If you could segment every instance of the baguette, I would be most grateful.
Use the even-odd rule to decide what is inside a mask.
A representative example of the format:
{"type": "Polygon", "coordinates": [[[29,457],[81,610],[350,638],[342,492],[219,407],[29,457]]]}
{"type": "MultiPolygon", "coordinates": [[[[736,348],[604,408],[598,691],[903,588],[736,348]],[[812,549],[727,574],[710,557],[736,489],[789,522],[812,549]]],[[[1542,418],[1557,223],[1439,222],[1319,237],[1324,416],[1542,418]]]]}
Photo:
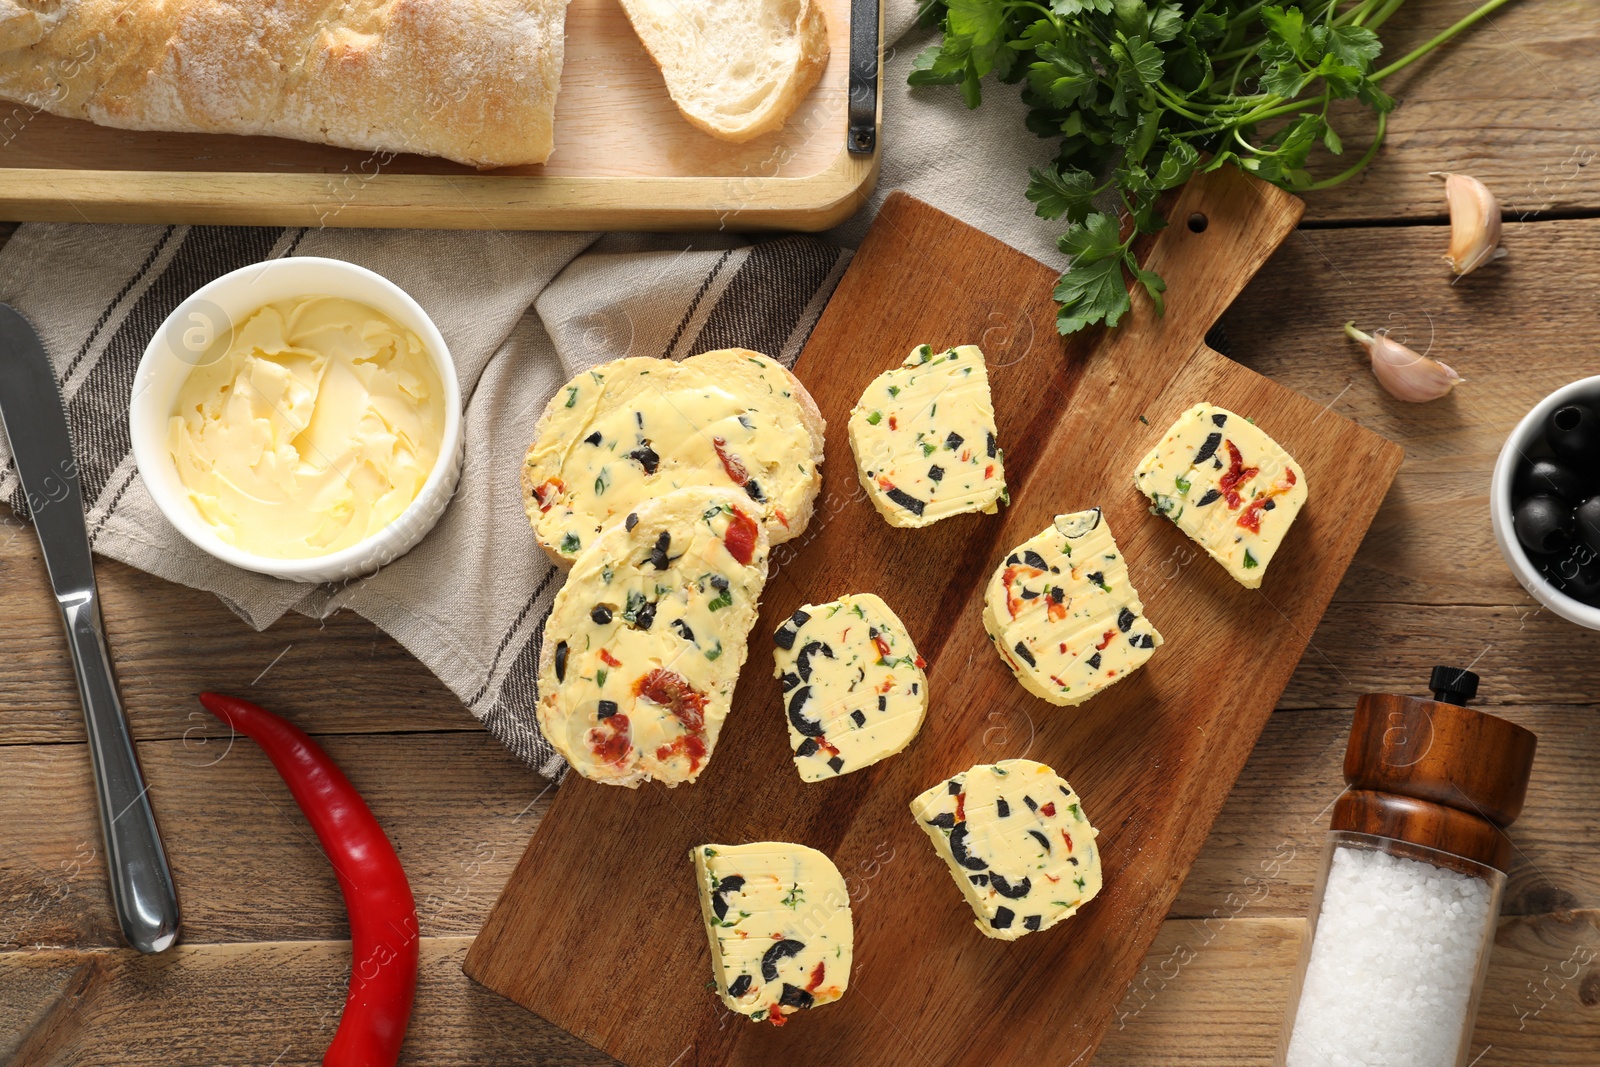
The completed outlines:
{"type": "Polygon", "coordinates": [[[620,0],[644,47],[661,70],[671,98],[689,123],[717,138],[740,143],[781,128],[821,75],[829,55],[826,24],[818,0],[709,0],[683,5],[676,0],[620,0]]]}
{"type": "Polygon", "coordinates": [[[0,97],[59,115],[124,129],[267,135],[362,149],[435,155],[482,168],[545,162],[552,148],[552,117],[562,67],[566,0],[168,0],[0,0],[0,97]]]}

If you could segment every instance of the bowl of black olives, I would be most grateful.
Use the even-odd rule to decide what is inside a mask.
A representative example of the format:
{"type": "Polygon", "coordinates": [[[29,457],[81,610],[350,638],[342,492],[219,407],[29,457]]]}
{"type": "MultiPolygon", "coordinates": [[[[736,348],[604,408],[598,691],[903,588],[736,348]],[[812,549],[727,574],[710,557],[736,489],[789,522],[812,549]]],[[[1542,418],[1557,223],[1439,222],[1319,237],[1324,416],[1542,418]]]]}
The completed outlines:
{"type": "Polygon", "coordinates": [[[1599,376],[1576,382],[1553,393],[1532,410],[1508,437],[1495,466],[1491,490],[1493,529],[1501,551],[1519,582],[1541,603],[1566,619],[1593,629],[1600,629],[1600,380],[1599,376]]]}

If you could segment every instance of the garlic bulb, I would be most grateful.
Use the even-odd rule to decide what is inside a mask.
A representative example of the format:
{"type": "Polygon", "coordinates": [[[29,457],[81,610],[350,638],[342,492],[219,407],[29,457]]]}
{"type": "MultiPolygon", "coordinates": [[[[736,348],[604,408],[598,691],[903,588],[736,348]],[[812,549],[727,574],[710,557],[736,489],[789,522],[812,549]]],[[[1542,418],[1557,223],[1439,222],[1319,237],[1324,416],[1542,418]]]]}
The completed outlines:
{"type": "Polygon", "coordinates": [[[1493,259],[1505,256],[1505,250],[1499,247],[1502,228],[1502,214],[1497,200],[1483,183],[1469,176],[1445,172],[1432,172],[1430,176],[1444,179],[1451,224],[1451,243],[1444,258],[1450,264],[1455,275],[1464,276],[1493,259]]]}
{"type": "Polygon", "coordinates": [[[1390,394],[1403,401],[1422,402],[1439,398],[1450,392],[1456,384],[1464,380],[1448,365],[1419,354],[1391,338],[1386,331],[1381,329],[1370,335],[1355,328],[1352,321],[1344,325],[1345,334],[1366,348],[1370,356],[1372,369],[1379,382],[1390,394]]]}

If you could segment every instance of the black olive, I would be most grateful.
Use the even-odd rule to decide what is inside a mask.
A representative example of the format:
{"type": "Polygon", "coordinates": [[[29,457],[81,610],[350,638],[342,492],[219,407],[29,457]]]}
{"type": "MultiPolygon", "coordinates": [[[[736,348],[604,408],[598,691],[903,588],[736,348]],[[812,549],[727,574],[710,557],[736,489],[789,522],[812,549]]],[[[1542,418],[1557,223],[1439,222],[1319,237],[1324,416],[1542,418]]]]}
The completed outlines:
{"type": "Polygon", "coordinates": [[[806,737],[795,750],[795,756],[799,758],[806,758],[815,754],[820,748],[820,746],[814,737],[806,737]]]}
{"type": "Polygon", "coordinates": [[[1545,437],[1558,456],[1570,460],[1592,462],[1600,457],[1600,418],[1591,407],[1579,404],[1571,404],[1556,409],[1548,418],[1545,437]]]}
{"type": "Polygon", "coordinates": [[[1191,462],[1191,466],[1198,466],[1205,461],[1212,458],[1222,442],[1222,435],[1218,432],[1212,432],[1207,436],[1191,462]]]}
{"type": "Polygon", "coordinates": [[[830,646],[819,641],[812,641],[803,646],[796,659],[796,668],[802,680],[809,681],[813,671],[811,658],[819,653],[829,659],[835,658],[834,653],[830,646]]]}
{"type": "Polygon", "coordinates": [[[598,701],[597,714],[597,719],[602,721],[610,718],[618,713],[619,709],[619,705],[614,701],[602,699],[598,701]]]}
{"type": "Polygon", "coordinates": [[[1027,565],[1041,571],[1047,570],[1048,566],[1042,555],[1033,550],[1026,550],[1023,554],[1023,558],[1027,565]]]}
{"type": "Polygon", "coordinates": [[[1015,913],[1011,909],[1004,907],[998,907],[994,917],[991,921],[991,927],[998,929],[1009,929],[1015,917],[1015,913]]]}
{"type": "Polygon", "coordinates": [[[784,983],[779,1002],[780,1006],[808,1009],[814,1005],[814,996],[806,990],[788,983],[784,983]]]}
{"type": "Polygon", "coordinates": [[[554,660],[555,672],[558,682],[564,681],[569,651],[567,643],[563,641],[558,643],[555,652],[554,660]]]}
{"type": "Polygon", "coordinates": [[[821,737],[825,733],[820,721],[807,718],[804,714],[804,708],[811,696],[811,687],[806,684],[795,691],[789,702],[787,710],[788,719],[798,733],[806,737],[821,737]]]}
{"type": "Polygon", "coordinates": [[[672,619],[671,627],[677,634],[690,643],[697,643],[693,631],[682,618],[672,619]]]}
{"type": "Polygon", "coordinates": [[[866,724],[866,719],[865,715],[861,710],[857,709],[850,712],[850,717],[858,728],[864,728],[866,724]]]}
{"type": "Polygon", "coordinates": [[[1018,882],[1013,884],[998,873],[990,872],[990,884],[1000,895],[1009,899],[1020,899],[1027,896],[1031,891],[1031,880],[1025,876],[1018,882]]]}
{"type": "Polygon", "coordinates": [[[746,483],[744,487],[747,494],[754,502],[765,502],[765,498],[758,482],[754,479],[750,479],[746,483]]]}
{"type": "Polygon", "coordinates": [[[763,954],[761,968],[763,979],[768,982],[776,981],[778,977],[777,965],[780,960],[795,956],[805,948],[804,943],[793,939],[785,939],[777,942],[763,954]]]}
{"type": "Polygon", "coordinates": [[[735,998],[741,997],[748,992],[752,984],[752,977],[747,974],[740,974],[728,988],[729,995],[735,998]]]}
{"type": "Polygon", "coordinates": [[[610,608],[605,605],[598,605],[591,610],[591,618],[597,625],[608,625],[612,620],[612,612],[610,608]]]}
{"type": "Polygon", "coordinates": [[[958,822],[953,828],[949,838],[949,842],[953,858],[962,866],[971,870],[987,870],[988,864],[984,860],[969,853],[966,847],[967,827],[965,822],[958,822]]]}
{"type": "Polygon", "coordinates": [[[931,819],[927,820],[927,824],[946,829],[953,829],[955,825],[955,818],[953,812],[946,812],[936,815],[931,819]]]}
{"type": "Polygon", "coordinates": [[[1125,606],[1120,610],[1117,622],[1118,628],[1125,633],[1130,629],[1136,618],[1133,612],[1125,606]]]}
{"type": "Polygon", "coordinates": [[[715,917],[720,920],[726,918],[728,906],[725,896],[730,893],[741,891],[746,881],[742,876],[734,875],[722,879],[718,884],[712,894],[712,904],[715,917]]]}
{"type": "Polygon", "coordinates": [[[997,815],[1002,818],[1008,817],[1010,813],[1010,809],[1007,801],[1003,798],[997,798],[997,815]]]}
{"type": "Polygon", "coordinates": [[[1539,494],[1552,495],[1570,504],[1575,504],[1584,497],[1585,491],[1583,479],[1569,467],[1556,460],[1541,458],[1533,461],[1519,470],[1514,481],[1513,492],[1517,499],[1539,494]]]}
{"type": "Polygon", "coordinates": [[[836,774],[842,772],[844,766],[844,762],[842,758],[838,756],[828,758],[827,764],[836,774]]]}
{"type": "Polygon", "coordinates": [[[1545,579],[1557,590],[1576,599],[1592,603],[1600,598],[1600,560],[1593,551],[1584,545],[1576,545],[1562,555],[1547,558],[1538,563],[1538,569],[1545,579]]]}
{"type": "Polygon", "coordinates": [[[1600,496],[1593,496],[1586,500],[1576,508],[1574,514],[1578,536],[1592,549],[1600,553],[1600,496]]]}
{"type": "Polygon", "coordinates": [[[1560,551],[1571,542],[1573,527],[1573,513],[1552,496],[1536,495],[1522,501],[1515,509],[1513,519],[1518,538],[1529,551],[1548,554],[1560,551]]]}

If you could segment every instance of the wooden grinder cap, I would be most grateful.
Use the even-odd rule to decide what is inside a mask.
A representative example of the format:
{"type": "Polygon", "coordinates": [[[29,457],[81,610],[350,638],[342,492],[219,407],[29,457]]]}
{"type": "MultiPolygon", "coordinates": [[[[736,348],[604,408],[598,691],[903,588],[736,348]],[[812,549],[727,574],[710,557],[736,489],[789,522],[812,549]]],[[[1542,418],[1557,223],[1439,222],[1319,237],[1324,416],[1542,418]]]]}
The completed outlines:
{"type": "Polygon", "coordinates": [[[1451,853],[1506,871],[1510,860],[1510,841],[1501,831],[1518,817],[1524,804],[1536,743],[1535,734],[1509,721],[1461,706],[1476,693],[1478,676],[1459,668],[1435,667],[1431,683],[1436,699],[1370,693],[1359,698],[1343,767],[1350,788],[1335,805],[1331,829],[1379,835],[1451,853]]]}

